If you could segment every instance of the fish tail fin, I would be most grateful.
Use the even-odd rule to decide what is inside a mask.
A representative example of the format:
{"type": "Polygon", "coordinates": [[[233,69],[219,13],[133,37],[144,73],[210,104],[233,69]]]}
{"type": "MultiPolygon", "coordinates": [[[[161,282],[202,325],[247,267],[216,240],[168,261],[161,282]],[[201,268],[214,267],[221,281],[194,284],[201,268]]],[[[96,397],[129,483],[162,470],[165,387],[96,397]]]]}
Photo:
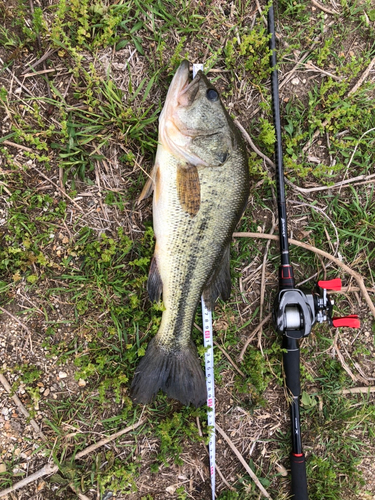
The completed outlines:
{"type": "Polygon", "coordinates": [[[136,403],[147,404],[152,401],[160,389],[164,392],[171,398],[178,400],[185,405],[193,404],[196,408],[206,403],[207,395],[205,379],[196,350],[195,346],[191,343],[186,347],[179,350],[171,351],[165,349],[154,339],[150,342],[145,355],[141,360],[136,370],[131,387],[131,397],[136,403]]]}

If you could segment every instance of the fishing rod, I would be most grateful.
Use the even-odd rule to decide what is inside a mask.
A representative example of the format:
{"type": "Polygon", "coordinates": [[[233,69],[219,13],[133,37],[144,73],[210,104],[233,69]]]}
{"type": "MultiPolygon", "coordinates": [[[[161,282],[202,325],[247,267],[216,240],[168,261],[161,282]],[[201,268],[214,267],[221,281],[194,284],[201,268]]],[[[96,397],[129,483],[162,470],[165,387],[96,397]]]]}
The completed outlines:
{"type": "Polygon", "coordinates": [[[289,254],[286,203],[280,117],[278,78],[275,34],[274,9],[272,4],[268,13],[268,31],[270,35],[270,64],[272,69],[271,78],[271,83],[274,123],[276,136],[275,155],[280,253],[279,280],[279,291],[274,302],[273,315],[273,320],[276,331],[282,336],[283,361],[286,384],[290,397],[290,413],[292,448],[290,459],[291,469],[291,487],[293,500],[308,500],[308,496],[305,454],[302,448],[299,399],[301,394],[300,383],[300,358],[299,341],[310,334],[312,326],[317,322],[321,323],[328,322],[329,326],[359,328],[360,324],[357,314],[339,318],[332,318],[333,301],[328,297],[327,290],[341,290],[341,280],[338,278],[327,281],[319,281],[312,290],[303,289],[295,287],[295,280],[289,254]]]}

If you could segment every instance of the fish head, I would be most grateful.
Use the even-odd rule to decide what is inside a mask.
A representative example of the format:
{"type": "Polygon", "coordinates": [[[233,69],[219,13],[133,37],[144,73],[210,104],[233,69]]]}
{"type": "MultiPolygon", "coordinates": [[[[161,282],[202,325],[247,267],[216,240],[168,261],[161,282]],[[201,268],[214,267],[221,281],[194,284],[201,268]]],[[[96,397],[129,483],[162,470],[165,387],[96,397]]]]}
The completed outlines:
{"type": "Polygon", "coordinates": [[[165,104],[159,119],[159,139],[162,145],[175,157],[180,161],[197,166],[215,166],[222,165],[228,158],[234,146],[235,138],[233,131],[234,126],[222,103],[218,92],[203,73],[199,71],[193,80],[189,80],[189,65],[187,61],[183,61],[177,70],[169,88],[165,104]]]}

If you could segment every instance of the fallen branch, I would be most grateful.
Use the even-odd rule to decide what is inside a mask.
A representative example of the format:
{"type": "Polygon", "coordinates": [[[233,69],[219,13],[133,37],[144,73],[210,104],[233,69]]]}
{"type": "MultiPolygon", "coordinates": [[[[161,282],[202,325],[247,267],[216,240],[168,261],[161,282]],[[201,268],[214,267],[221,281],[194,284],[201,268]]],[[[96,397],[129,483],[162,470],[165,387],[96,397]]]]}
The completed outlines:
{"type": "Polygon", "coordinates": [[[230,447],[237,457],[254,482],[259,489],[266,498],[271,498],[267,491],[266,491],[255,474],[244,459],[241,454],[227,435],[220,427],[220,426],[216,424],[216,428],[221,435],[230,447]]]}
{"type": "MultiPolygon", "coordinates": [[[[59,469],[58,465],[47,464],[41,469],[33,474],[23,479],[14,485],[4,490],[0,491],[0,499],[10,494],[15,491],[20,489],[42,477],[56,473],[59,469]]],[[[108,437],[101,440],[97,443],[91,445],[75,455],[72,459],[77,460],[87,455],[98,448],[137,428],[143,424],[146,420],[141,418],[138,422],[108,437]]]]}
{"type": "MultiPolygon", "coordinates": [[[[288,240],[290,244],[300,247],[313,252],[324,257],[333,262],[339,267],[344,270],[347,274],[351,275],[356,281],[363,295],[366,302],[375,318],[375,307],[368,293],[363,279],[361,275],[342,262],[337,258],[330,255],[330,254],[311,245],[289,238],[288,240]]],[[[246,237],[253,238],[270,239],[275,241],[279,241],[279,237],[275,235],[272,235],[261,233],[242,232],[244,233],[233,233],[233,237],[246,237]]]]}

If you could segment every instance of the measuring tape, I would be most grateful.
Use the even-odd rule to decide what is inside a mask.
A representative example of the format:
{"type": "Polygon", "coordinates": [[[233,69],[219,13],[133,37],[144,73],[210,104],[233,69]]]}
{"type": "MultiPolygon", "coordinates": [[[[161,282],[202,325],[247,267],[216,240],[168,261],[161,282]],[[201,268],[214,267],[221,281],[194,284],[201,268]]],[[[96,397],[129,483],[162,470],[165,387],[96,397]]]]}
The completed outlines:
{"type": "MultiPolygon", "coordinates": [[[[216,446],[215,427],[215,405],[214,382],[214,367],[213,344],[212,313],[206,306],[202,295],[201,299],[202,309],[203,330],[205,353],[205,367],[207,394],[207,405],[209,409],[207,413],[207,422],[210,434],[209,443],[209,454],[212,500],[215,500],[215,450],[216,446]]],[[[196,73],[204,68],[203,64],[193,64],[193,79],[196,75],[196,73]]]]}
{"type": "Polygon", "coordinates": [[[202,295],[201,301],[202,307],[203,330],[205,353],[205,366],[207,395],[207,405],[212,411],[208,410],[207,415],[207,422],[210,433],[209,444],[209,451],[210,473],[211,479],[212,499],[215,500],[215,450],[216,446],[215,439],[215,405],[214,382],[214,367],[213,344],[212,313],[206,306],[202,295]]]}

